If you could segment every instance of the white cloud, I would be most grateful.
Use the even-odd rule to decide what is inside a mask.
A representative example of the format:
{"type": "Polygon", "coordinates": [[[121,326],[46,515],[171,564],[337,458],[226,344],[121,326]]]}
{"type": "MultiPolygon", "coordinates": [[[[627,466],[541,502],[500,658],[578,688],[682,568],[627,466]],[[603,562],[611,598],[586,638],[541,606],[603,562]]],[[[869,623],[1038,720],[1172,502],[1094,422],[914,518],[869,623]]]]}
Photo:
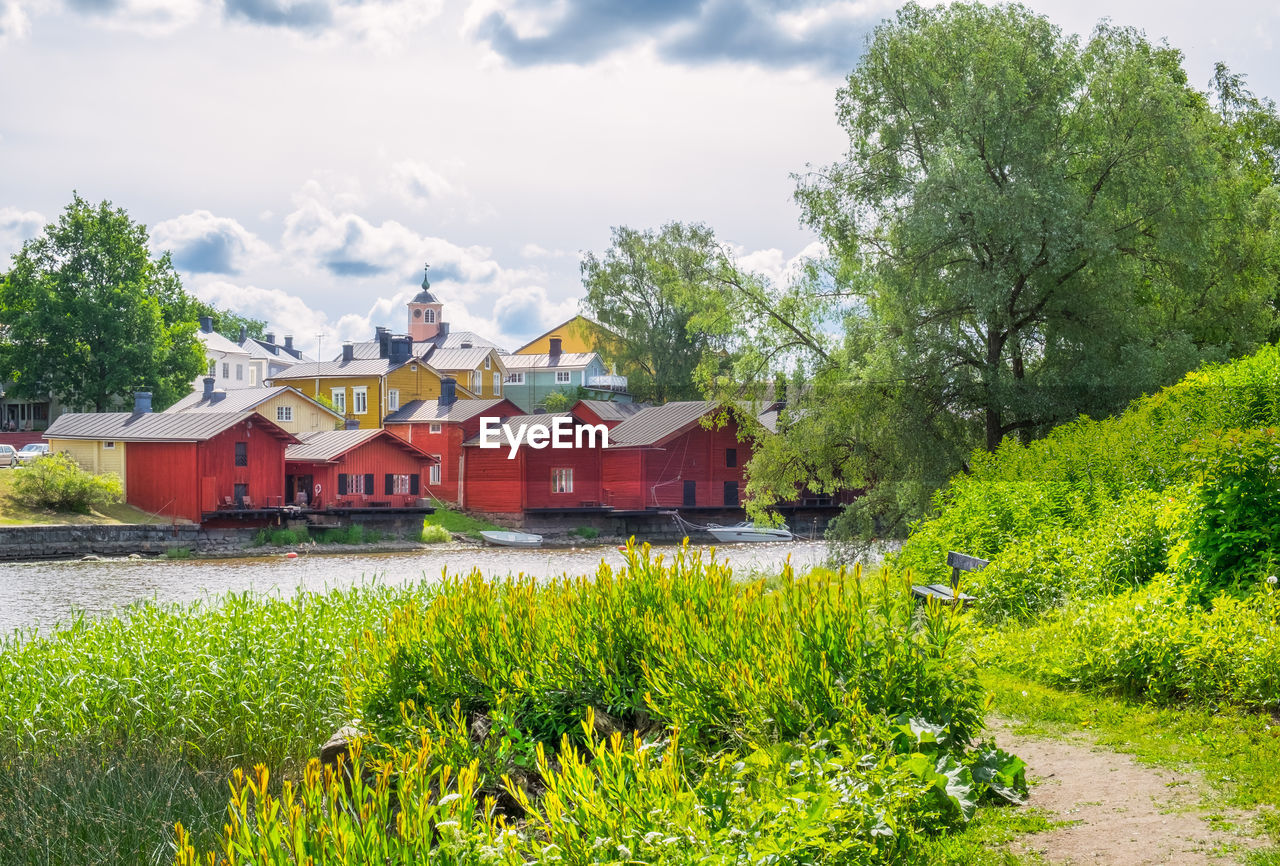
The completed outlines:
{"type": "Polygon", "coordinates": [[[569,254],[561,249],[547,249],[535,243],[530,242],[523,245],[520,252],[521,257],[529,259],[548,258],[563,258],[569,254]]]}
{"type": "Polygon", "coordinates": [[[192,272],[219,273],[237,273],[249,266],[263,263],[270,255],[270,247],[232,218],[217,216],[207,210],[198,210],[156,224],[151,231],[152,246],[157,251],[170,250],[179,269],[192,272]]]}
{"type": "Polygon", "coordinates": [[[437,204],[443,199],[462,193],[450,180],[430,166],[418,161],[407,159],[396,163],[392,166],[389,181],[392,190],[406,202],[415,205],[437,204]]]}
{"type": "Polygon", "coordinates": [[[765,276],[778,288],[784,288],[798,277],[807,261],[825,256],[827,252],[825,244],[819,241],[812,241],[796,254],[788,258],[781,249],[771,248],[748,252],[740,247],[733,247],[734,259],[741,269],[765,276]]]}
{"type": "Polygon", "coordinates": [[[22,5],[16,0],[6,0],[0,3],[0,45],[11,39],[21,39],[28,35],[30,28],[30,20],[22,5]]]}
{"type": "Polygon", "coordinates": [[[40,213],[33,211],[23,211],[13,207],[0,207],[0,260],[0,270],[7,269],[8,258],[20,249],[23,242],[36,236],[47,222],[40,213]]]}

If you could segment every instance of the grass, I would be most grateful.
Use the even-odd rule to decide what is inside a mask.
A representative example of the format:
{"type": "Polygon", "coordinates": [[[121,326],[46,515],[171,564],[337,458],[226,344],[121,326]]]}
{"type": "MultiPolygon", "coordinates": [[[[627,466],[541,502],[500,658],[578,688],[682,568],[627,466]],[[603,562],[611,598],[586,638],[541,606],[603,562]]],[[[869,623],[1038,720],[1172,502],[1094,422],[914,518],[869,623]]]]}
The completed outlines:
{"type": "Polygon", "coordinates": [[[109,506],[83,514],[72,512],[58,512],[42,509],[33,509],[16,502],[11,495],[13,469],[0,469],[0,526],[68,524],[73,525],[108,524],[170,524],[170,518],[157,516],[123,503],[109,506]]]}
{"type": "Polygon", "coordinates": [[[434,512],[425,518],[424,525],[428,526],[432,525],[439,526],[451,533],[463,534],[472,539],[479,540],[481,531],[503,530],[501,526],[476,518],[450,508],[442,502],[433,501],[434,512]]]}

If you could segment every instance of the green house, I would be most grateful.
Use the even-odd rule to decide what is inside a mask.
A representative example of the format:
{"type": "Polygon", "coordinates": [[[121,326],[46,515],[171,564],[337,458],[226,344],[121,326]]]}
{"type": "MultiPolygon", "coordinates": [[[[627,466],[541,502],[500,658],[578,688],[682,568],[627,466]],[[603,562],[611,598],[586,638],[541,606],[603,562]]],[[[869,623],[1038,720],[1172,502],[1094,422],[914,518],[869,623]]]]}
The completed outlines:
{"type": "MultiPolygon", "coordinates": [[[[507,372],[502,395],[527,412],[542,407],[548,395],[557,391],[564,391],[578,397],[619,402],[631,402],[631,396],[627,391],[627,378],[609,373],[597,352],[571,353],[554,351],[547,354],[505,355],[502,359],[507,372]]],[[[557,348],[553,341],[552,350],[557,348]]]]}

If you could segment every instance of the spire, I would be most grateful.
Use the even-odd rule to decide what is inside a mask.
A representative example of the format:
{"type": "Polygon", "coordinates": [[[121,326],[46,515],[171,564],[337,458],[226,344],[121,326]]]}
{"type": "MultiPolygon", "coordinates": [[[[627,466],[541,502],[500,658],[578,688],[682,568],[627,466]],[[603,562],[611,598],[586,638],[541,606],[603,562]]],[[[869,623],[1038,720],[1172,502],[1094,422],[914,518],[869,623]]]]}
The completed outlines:
{"type": "Polygon", "coordinates": [[[429,280],[426,274],[430,267],[429,263],[424,264],[424,277],[421,285],[422,291],[413,299],[412,303],[427,303],[434,304],[439,302],[430,291],[430,285],[429,280]]]}

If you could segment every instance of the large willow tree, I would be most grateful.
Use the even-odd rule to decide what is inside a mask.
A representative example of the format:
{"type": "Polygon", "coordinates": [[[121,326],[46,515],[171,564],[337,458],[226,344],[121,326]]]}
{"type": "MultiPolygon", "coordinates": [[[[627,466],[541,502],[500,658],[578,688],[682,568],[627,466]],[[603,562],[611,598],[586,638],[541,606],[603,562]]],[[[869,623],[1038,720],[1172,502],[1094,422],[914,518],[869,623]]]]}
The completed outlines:
{"type": "Polygon", "coordinates": [[[843,315],[844,349],[829,358],[805,358],[813,371],[791,413],[789,433],[766,444],[752,467],[752,489],[762,503],[788,497],[796,482],[874,487],[875,493],[852,513],[855,531],[869,532],[874,514],[899,528],[976,446],[994,449],[1008,435],[1028,437],[1082,413],[1104,416],[1208,359],[1244,353],[1273,332],[1276,282],[1276,128],[1273,107],[1252,97],[1221,68],[1213,96],[1189,86],[1176,49],[1150,43],[1137,31],[1102,24],[1083,42],[1022,6],[953,5],[926,9],[910,3],[875,31],[860,62],[838,94],[838,118],[850,140],[844,160],[801,178],[798,195],[806,220],[825,240],[833,257],[827,291],[807,291],[843,315]]]}

